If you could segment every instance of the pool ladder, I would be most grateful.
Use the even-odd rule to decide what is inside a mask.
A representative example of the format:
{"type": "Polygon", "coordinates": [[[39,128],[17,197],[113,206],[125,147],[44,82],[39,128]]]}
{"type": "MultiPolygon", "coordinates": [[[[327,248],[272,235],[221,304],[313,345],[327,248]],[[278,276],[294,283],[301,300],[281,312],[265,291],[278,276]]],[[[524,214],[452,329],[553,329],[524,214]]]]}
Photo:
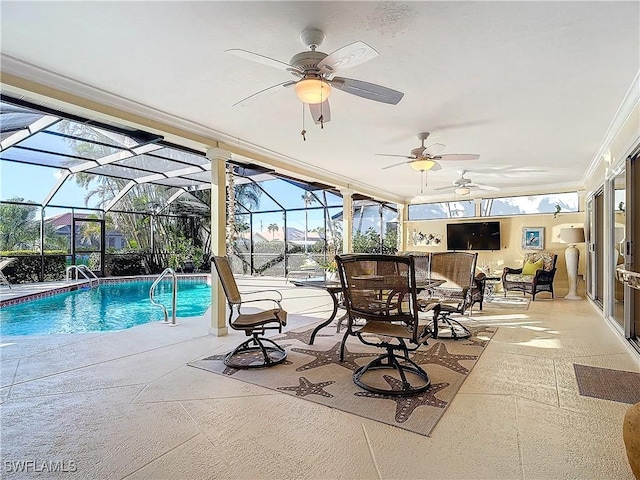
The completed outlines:
{"type": "Polygon", "coordinates": [[[164,317],[163,323],[168,324],[171,326],[177,326],[176,319],[177,290],[177,277],[175,271],[171,268],[166,268],[154,282],[149,291],[149,297],[152,304],[160,307],[163,309],[164,317]],[[169,322],[167,309],[164,305],[155,301],[154,295],[156,286],[168,275],[171,275],[172,279],[172,320],[169,322]]]}
{"type": "Polygon", "coordinates": [[[71,265],[66,268],[66,279],[67,281],[71,280],[72,274],[70,273],[75,271],[75,279],[78,280],[78,274],[80,274],[89,281],[90,289],[93,285],[94,280],[99,287],[100,283],[100,279],[85,265],[71,265]]]}

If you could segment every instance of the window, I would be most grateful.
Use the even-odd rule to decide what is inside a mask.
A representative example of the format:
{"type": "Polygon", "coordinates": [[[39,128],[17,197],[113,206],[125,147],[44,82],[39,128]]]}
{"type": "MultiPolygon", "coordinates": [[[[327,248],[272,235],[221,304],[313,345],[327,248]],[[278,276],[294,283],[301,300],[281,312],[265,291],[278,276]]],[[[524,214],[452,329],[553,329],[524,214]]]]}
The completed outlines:
{"type": "Polygon", "coordinates": [[[568,193],[545,194],[537,195],[507,197],[488,199],[483,199],[481,206],[481,216],[499,216],[567,212],[579,212],[579,201],[577,192],[570,192],[568,193]]]}
{"type": "Polygon", "coordinates": [[[422,220],[435,219],[450,218],[471,217],[475,217],[475,208],[473,199],[465,201],[458,201],[441,203],[419,204],[408,205],[408,220],[422,220]]]}

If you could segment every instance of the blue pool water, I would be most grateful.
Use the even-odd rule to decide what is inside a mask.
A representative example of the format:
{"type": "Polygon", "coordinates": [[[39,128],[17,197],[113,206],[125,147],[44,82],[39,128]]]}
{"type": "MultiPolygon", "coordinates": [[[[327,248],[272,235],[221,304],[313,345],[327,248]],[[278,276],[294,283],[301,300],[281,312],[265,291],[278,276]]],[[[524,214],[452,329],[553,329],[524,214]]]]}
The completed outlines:
{"type": "MultiPolygon", "coordinates": [[[[65,333],[92,332],[121,330],[152,321],[162,321],[164,317],[162,309],[151,304],[149,298],[149,290],[152,284],[152,280],[113,284],[104,284],[97,288],[77,290],[6,307],[0,308],[0,335],[35,335],[65,333]]],[[[176,317],[201,316],[211,304],[211,288],[206,282],[179,281],[178,288],[176,317]]],[[[167,308],[171,321],[172,288],[169,280],[161,282],[156,288],[155,295],[156,302],[163,304],[167,308]]]]}

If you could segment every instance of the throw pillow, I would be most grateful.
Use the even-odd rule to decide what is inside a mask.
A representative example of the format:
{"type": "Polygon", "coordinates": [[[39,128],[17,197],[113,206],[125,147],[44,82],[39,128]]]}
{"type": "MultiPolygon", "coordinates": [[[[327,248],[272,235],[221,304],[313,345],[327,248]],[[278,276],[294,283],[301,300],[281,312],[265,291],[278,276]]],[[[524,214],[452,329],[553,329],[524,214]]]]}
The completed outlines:
{"type": "Polygon", "coordinates": [[[523,267],[522,274],[525,275],[535,275],[536,271],[543,268],[543,260],[541,259],[535,262],[527,261],[523,267]]]}

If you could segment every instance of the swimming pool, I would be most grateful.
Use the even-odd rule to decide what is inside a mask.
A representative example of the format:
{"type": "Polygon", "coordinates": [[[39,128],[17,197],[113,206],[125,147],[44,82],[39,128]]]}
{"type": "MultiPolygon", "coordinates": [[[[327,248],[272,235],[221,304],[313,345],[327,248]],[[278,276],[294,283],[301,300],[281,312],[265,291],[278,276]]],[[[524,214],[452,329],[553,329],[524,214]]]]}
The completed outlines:
{"type": "MultiPolygon", "coordinates": [[[[162,321],[164,317],[162,309],[151,304],[149,298],[149,290],[154,279],[122,283],[106,283],[91,289],[86,288],[0,308],[0,335],[36,335],[68,333],[111,331],[124,329],[153,321],[162,321]]],[[[211,288],[206,281],[206,277],[197,279],[179,280],[178,287],[176,317],[198,316],[203,314],[211,304],[211,288]]],[[[167,308],[171,320],[172,287],[169,279],[156,286],[155,299],[167,308]]]]}

